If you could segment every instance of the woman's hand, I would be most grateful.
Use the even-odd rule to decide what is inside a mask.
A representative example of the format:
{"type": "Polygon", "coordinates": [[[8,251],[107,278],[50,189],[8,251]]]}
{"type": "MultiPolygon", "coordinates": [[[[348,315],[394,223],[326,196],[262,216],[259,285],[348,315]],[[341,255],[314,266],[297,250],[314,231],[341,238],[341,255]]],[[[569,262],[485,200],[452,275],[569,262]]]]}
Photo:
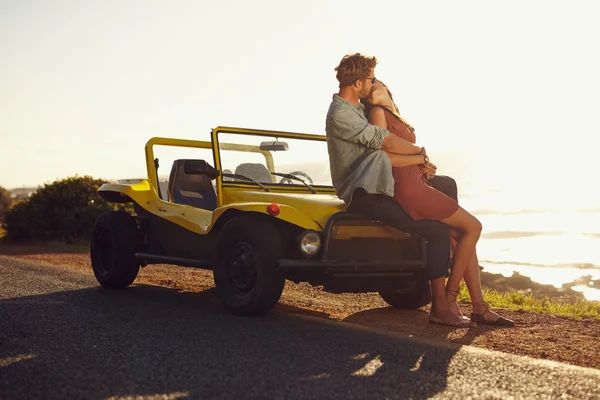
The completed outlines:
{"type": "Polygon", "coordinates": [[[429,179],[435,176],[436,175],[437,167],[433,164],[429,162],[427,162],[421,166],[421,172],[423,176],[427,179],[429,179]]]}

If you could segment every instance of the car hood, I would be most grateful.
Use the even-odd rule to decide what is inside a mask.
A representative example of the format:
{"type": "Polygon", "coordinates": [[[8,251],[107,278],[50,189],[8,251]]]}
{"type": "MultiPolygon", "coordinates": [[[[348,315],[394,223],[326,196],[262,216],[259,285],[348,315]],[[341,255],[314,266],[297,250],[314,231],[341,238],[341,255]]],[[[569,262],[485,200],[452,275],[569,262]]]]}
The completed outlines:
{"type": "Polygon", "coordinates": [[[259,202],[276,203],[280,205],[285,205],[293,207],[321,225],[323,228],[331,215],[337,212],[346,210],[346,204],[334,194],[312,194],[290,193],[265,192],[251,191],[229,191],[224,189],[224,199],[226,204],[246,202],[259,202]]]}

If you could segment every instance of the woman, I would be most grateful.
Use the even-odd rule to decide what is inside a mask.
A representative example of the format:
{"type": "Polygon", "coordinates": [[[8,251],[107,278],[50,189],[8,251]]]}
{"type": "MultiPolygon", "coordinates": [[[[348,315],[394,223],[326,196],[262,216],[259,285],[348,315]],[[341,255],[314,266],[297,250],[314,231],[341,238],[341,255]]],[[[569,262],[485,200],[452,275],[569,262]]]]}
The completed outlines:
{"type": "MultiPolygon", "coordinates": [[[[484,301],[480,279],[480,270],[475,248],[482,229],[481,223],[475,217],[459,206],[456,201],[429,185],[427,179],[435,174],[435,167],[428,163],[423,165],[407,163],[405,167],[393,167],[393,174],[395,181],[394,198],[414,220],[423,219],[437,220],[451,227],[451,234],[456,243],[453,254],[452,269],[446,285],[446,298],[451,310],[462,318],[467,319],[461,313],[456,301],[459,291],[459,283],[464,277],[472,302],[471,321],[480,324],[504,326],[515,326],[513,321],[502,317],[490,310],[488,304],[484,301]]],[[[413,128],[402,118],[389,90],[382,82],[377,81],[367,99],[361,100],[365,107],[365,112],[370,123],[378,126],[414,144],[416,140],[413,128]]],[[[434,323],[448,323],[431,311],[430,321],[434,323]]],[[[425,154],[424,147],[421,154],[425,154]]]]}

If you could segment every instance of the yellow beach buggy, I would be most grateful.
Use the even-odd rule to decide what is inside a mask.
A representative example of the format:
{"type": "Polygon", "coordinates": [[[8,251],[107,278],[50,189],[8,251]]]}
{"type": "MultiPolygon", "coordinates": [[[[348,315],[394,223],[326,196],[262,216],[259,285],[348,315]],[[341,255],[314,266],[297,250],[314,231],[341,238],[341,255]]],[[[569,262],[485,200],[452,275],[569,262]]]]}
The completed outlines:
{"type": "Polygon", "coordinates": [[[401,308],[418,308],[432,301],[425,266],[424,240],[363,216],[346,212],[346,206],[336,195],[331,182],[326,137],[321,135],[224,127],[212,129],[210,142],[156,137],[149,140],[145,146],[147,179],[127,179],[104,185],[99,189],[100,196],[109,202],[133,204],[134,216],[122,211],[105,212],[96,221],[90,247],[92,266],[97,281],[105,288],[123,288],[133,283],[141,267],[160,263],[212,270],[218,296],[229,311],[238,315],[261,315],[272,309],[279,300],[286,280],[309,283],[330,292],[378,292],[389,305],[401,308]],[[167,178],[160,168],[166,158],[170,171],[167,178]]]}

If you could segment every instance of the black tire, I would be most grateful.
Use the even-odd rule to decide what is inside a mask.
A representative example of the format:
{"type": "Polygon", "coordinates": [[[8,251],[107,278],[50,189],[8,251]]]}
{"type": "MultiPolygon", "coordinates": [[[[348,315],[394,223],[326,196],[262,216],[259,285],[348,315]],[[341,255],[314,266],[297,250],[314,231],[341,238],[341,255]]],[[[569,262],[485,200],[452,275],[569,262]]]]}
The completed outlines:
{"type": "Polygon", "coordinates": [[[416,281],[414,286],[405,290],[398,290],[380,291],[379,293],[383,300],[390,305],[396,308],[409,309],[416,309],[424,306],[430,303],[432,298],[429,282],[427,276],[420,276],[416,281]]]}
{"type": "Polygon", "coordinates": [[[213,271],[214,278],[217,294],[228,311],[236,315],[253,316],[265,314],[271,310],[278,302],[285,284],[285,273],[276,270],[278,259],[284,254],[280,233],[274,225],[263,218],[257,217],[240,217],[231,220],[225,224],[220,233],[217,242],[217,256],[213,271]]]}
{"type": "Polygon", "coordinates": [[[139,250],[141,243],[140,233],[134,219],[130,214],[120,211],[112,211],[101,214],[95,222],[90,247],[90,253],[93,272],[98,282],[105,288],[115,289],[127,287],[136,279],[140,265],[140,261],[136,259],[135,254],[139,250]]]}

